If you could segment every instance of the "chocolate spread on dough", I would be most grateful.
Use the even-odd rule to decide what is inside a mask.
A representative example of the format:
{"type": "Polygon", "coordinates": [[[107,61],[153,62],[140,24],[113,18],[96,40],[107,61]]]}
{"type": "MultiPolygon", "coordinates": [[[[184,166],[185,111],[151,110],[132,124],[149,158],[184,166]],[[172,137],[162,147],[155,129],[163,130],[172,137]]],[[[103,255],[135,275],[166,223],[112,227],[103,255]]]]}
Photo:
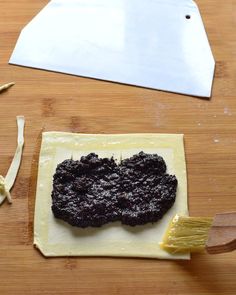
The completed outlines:
{"type": "Polygon", "coordinates": [[[175,176],[166,173],[166,164],[162,157],[155,154],[148,154],[142,152],[122,161],[117,165],[113,158],[100,158],[94,153],[81,157],[80,161],[75,161],[71,159],[64,161],[58,165],[53,178],[52,205],[52,209],[54,216],[63,220],[74,226],[81,227],[98,227],[109,222],[120,221],[124,224],[132,226],[145,224],[149,222],[155,222],[161,218],[171,207],[175,201],[177,185],[177,180],[175,176]]]}

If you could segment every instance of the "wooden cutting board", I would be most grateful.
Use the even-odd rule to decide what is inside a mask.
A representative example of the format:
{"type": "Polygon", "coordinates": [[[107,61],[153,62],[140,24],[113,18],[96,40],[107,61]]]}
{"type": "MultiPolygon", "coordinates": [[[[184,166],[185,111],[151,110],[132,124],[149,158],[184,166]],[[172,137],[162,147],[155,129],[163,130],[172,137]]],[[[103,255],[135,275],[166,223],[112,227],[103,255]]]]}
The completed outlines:
{"type": "Polygon", "coordinates": [[[4,204],[0,209],[0,294],[8,295],[45,294],[79,294],[83,295],[92,294],[112,295],[125,294],[145,295],[156,294],[194,294],[198,295],[215,294],[235,294],[236,286],[236,252],[220,255],[194,254],[191,261],[168,261],[141,259],[105,258],[63,258],[45,259],[32,245],[32,230],[34,191],[34,180],[31,176],[31,167],[37,138],[43,128],[50,130],[67,130],[88,133],[122,133],[143,132],[184,133],[188,175],[189,204],[191,215],[213,216],[217,212],[231,211],[236,210],[236,187],[235,182],[236,160],[236,39],[235,29],[236,0],[227,1],[197,0],[201,12],[216,61],[216,71],[212,97],[210,101],[197,98],[82,78],[66,75],[8,65],[9,58],[21,29],[48,2],[44,0],[0,1],[0,83],[15,81],[16,85],[0,96],[0,172],[4,176],[9,166],[16,147],[16,115],[22,114],[26,116],[25,146],[22,164],[12,193],[13,205],[4,204]]]}

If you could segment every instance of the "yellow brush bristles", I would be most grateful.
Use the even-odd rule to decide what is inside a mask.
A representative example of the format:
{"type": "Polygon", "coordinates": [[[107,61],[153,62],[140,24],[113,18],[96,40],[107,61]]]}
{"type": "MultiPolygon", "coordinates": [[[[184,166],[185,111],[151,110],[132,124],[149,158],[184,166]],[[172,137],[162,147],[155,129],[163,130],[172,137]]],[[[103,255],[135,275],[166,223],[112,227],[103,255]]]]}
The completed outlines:
{"type": "Polygon", "coordinates": [[[162,243],[160,244],[161,248],[169,252],[174,253],[200,252],[200,251],[204,250],[209,230],[213,222],[213,218],[201,217],[192,217],[182,216],[176,215],[171,221],[167,230],[164,236],[162,243]]]}

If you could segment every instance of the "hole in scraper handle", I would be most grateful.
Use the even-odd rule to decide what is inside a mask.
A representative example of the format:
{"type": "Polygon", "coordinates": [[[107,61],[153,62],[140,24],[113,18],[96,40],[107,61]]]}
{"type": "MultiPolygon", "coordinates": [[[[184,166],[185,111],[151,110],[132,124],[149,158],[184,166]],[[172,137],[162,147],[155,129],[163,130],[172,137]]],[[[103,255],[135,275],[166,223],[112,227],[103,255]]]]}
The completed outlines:
{"type": "Polygon", "coordinates": [[[191,19],[191,16],[190,15],[186,15],[185,18],[187,19],[191,19]]]}

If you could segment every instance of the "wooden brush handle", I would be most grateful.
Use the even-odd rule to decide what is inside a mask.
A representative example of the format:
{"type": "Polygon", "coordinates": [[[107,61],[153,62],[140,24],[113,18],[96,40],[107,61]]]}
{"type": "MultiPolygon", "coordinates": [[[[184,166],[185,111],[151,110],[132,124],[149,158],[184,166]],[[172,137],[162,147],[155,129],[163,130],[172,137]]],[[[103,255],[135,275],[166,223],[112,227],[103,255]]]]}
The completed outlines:
{"type": "Polygon", "coordinates": [[[206,245],[206,249],[208,253],[213,254],[217,254],[231,251],[236,250],[236,212],[229,212],[231,213],[227,213],[217,214],[214,219],[212,226],[209,232],[208,239],[206,245]]]}

